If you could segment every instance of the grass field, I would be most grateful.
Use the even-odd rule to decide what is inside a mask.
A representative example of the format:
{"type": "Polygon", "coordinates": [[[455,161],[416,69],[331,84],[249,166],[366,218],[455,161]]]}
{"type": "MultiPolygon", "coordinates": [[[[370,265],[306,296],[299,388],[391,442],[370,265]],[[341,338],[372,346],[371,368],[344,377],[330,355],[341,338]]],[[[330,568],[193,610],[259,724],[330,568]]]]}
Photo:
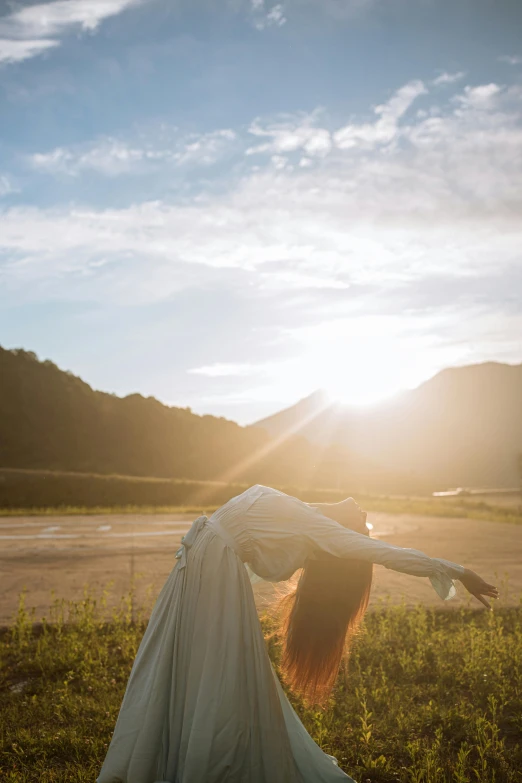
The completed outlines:
{"type": "MultiPolygon", "coordinates": [[[[522,607],[499,609],[489,612],[464,609],[450,612],[384,606],[368,615],[348,666],[341,673],[327,709],[310,709],[291,697],[307,729],[324,750],[335,755],[344,770],[362,783],[472,783],[520,783],[522,779],[522,607]]],[[[94,781],[108,746],[130,668],[145,626],[142,617],[132,621],[130,596],[124,599],[109,624],[103,620],[105,603],[87,595],[80,603],[54,602],[47,622],[35,627],[22,602],[15,623],[0,635],[0,779],[5,783],[94,781]]],[[[270,655],[277,667],[279,648],[277,636],[270,639],[273,621],[265,616],[263,623],[270,655]]]]}
{"type": "MultiPolygon", "coordinates": [[[[247,488],[248,484],[143,477],[0,468],[0,516],[43,516],[124,513],[209,513],[247,488]]],[[[283,491],[309,502],[335,502],[351,495],[368,511],[450,517],[463,517],[522,524],[522,494],[474,496],[444,497],[393,496],[370,494],[361,487],[347,487],[343,489],[306,489],[290,486],[277,486],[283,491]]]]}

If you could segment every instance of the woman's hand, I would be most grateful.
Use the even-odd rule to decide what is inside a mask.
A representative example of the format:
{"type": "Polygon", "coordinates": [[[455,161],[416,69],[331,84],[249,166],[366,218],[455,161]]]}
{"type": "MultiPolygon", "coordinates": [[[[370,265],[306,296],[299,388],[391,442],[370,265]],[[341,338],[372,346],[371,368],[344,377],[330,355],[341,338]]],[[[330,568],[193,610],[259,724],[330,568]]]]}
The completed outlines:
{"type": "Polygon", "coordinates": [[[487,596],[491,598],[498,599],[499,595],[498,591],[496,587],[484,581],[480,576],[470,569],[465,569],[464,574],[459,579],[469,593],[478,599],[486,608],[491,609],[491,605],[483,596],[487,596]]]}

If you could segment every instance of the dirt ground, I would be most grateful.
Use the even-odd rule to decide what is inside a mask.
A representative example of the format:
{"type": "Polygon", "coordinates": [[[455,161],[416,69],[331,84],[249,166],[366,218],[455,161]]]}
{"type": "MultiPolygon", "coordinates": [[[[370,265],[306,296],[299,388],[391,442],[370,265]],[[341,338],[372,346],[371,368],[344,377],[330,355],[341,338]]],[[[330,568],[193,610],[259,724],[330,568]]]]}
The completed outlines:
{"type": "MultiPolygon", "coordinates": [[[[175,563],[174,553],[192,520],[180,515],[109,515],[99,516],[1,518],[0,523],[0,625],[10,624],[17,607],[20,593],[26,591],[26,607],[34,607],[36,620],[47,615],[52,598],[81,599],[86,585],[97,593],[110,586],[109,605],[114,605],[130,588],[133,576],[136,584],[136,606],[150,606],[175,563]]],[[[374,526],[372,535],[397,545],[418,549],[431,556],[443,557],[471,568],[498,586],[501,592],[500,605],[520,603],[522,596],[522,526],[483,521],[375,513],[368,516],[374,526]]],[[[399,603],[404,599],[408,605],[419,603],[445,608],[467,605],[470,600],[463,587],[457,583],[458,596],[445,604],[440,600],[427,580],[396,573],[378,566],[374,569],[374,585],[370,607],[378,606],[384,601],[399,603]]],[[[254,589],[258,605],[263,609],[273,594],[273,586],[261,582],[254,589]]],[[[471,605],[481,606],[471,598],[471,605]]]]}

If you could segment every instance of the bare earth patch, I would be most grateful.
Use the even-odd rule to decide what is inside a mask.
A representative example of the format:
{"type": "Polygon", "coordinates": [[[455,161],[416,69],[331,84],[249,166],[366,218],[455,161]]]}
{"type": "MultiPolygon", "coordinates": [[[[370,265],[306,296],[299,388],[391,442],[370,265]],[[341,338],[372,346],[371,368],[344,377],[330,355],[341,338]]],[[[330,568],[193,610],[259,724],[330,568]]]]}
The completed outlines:
{"type": "MultiPolygon", "coordinates": [[[[82,597],[86,586],[97,593],[110,585],[109,605],[117,602],[131,587],[133,575],[136,588],[136,606],[151,606],[175,562],[174,554],[192,520],[185,515],[159,515],[142,515],[14,517],[0,519],[0,625],[10,624],[17,607],[20,593],[26,590],[26,607],[35,609],[35,620],[46,615],[53,597],[76,600],[82,597]]],[[[369,516],[374,526],[373,535],[396,545],[418,549],[429,555],[446,558],[475,570],[488,581],[496,583],[501,592],[500,605],[519,604],[522,596],[522,526],[468,519],[396,515],[377,512],[369,516]]],[[[378,566],[375,570],[371,606],[377,605],[384,599],[398,604],[403,600],[409,605],[421,603],[442,608],[451,608],[469,604],[468,596],[457,582],[458,596],[444,604],[434,592],[427,580],[396,573],[378,566]]],[[[258,605],[262,608],[273,593],[273,587],[265,582],[254,586],[258,605]]],[[[470,606],[480,605],[473,601],[470,606]]]]}

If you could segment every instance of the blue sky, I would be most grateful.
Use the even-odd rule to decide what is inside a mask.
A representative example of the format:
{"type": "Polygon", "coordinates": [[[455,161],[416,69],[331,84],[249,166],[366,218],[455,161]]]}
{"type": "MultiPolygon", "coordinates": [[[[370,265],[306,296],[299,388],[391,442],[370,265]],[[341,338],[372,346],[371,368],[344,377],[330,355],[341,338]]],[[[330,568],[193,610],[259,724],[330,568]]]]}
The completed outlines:
{"type": "Polygon", "coordinates": [[[348,402],[367,403],[421,382],[446,366],[489,360],[522,362],[522,7],[518,0],[294,0],[278,3],[256,0],[58,0],[46,3],[4,2],[0,2],[0,345],[26,348],[80,375],[94,387],[122,394],[138,391],[165,401],[249,423],[324,386],[348,402]]]}

